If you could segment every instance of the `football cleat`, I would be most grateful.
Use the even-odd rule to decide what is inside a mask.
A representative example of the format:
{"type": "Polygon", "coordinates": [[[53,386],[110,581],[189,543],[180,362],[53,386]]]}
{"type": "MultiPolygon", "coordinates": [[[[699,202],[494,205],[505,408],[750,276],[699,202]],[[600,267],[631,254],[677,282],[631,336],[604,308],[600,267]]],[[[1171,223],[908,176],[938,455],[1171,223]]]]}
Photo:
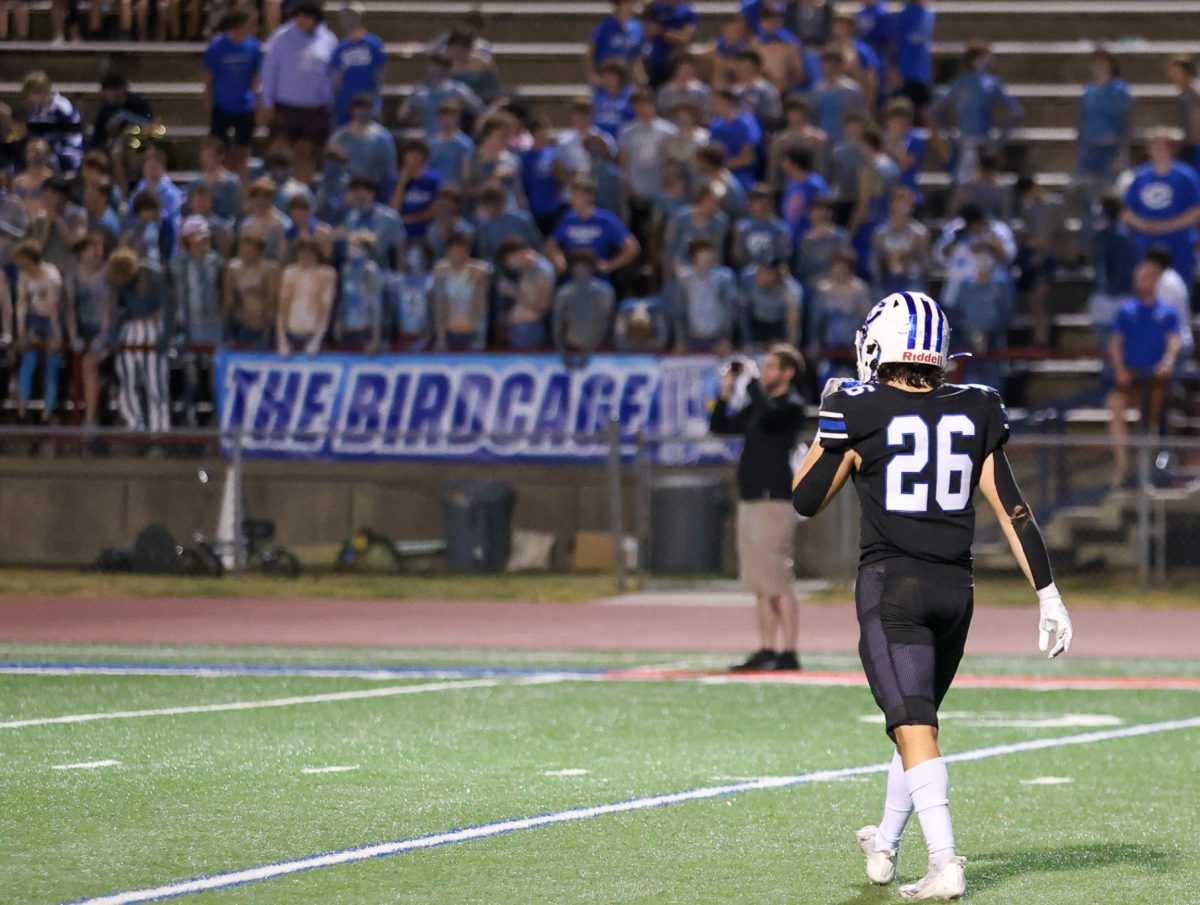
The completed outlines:
{"type": "Polygon", "coordinates": [[[912,900],[950,900],[957,899],[963,895],[966,889],[965,870],[965,859],[961,857],[954,857],[939,870],[930,869],[924,877],[916,883],[902,886],[900,892],[902,897],[912,900]]]}
{"type": "Polygon", "coordinates": [[[875,851],[875,838],[877,831],[876,826],[866,826],[859,830],[856,835],[858,845],[866,860],[866,875],[871,882],[881,885],[887,885],[891,883],[895,875],[897,853],[895,849],[880,851],[875,851]]]}

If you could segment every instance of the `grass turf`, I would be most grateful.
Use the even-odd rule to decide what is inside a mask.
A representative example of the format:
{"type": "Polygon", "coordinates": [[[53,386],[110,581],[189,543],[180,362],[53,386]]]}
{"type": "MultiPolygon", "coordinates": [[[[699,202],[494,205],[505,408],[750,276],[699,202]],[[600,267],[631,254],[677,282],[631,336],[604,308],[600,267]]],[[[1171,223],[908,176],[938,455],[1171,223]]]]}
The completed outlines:
{"type": "MultiPolygon", "coordinates": [[[[588,681],[545,685],[487,687],[260,710],[0,729],[0,833],[0,902],[51,903],[473,824],[754,777],[882,762],[887,748],[865,688],[588,681]],[[113,758],[122,765],[91,771],[54,771],[52,765],[113,758]],[[353,772],[305,775],[303,767],[358,765],[353,772]],[[582,776],[544,776],[571,767],[588,771],[582,776]]],[[[866,887],[851,841],[854,829],[879,817],[882,776],[763,791],[550,827],[186,897],[202,905],[298,903],[730,903],[772,901],[844,905],[898,901],[895,891],[866,887]]],[[[969,857],[970,900],[981,903],[1178,903],[1190,901],[1200,875],[1185,843],[1194,831],[1200,729],[1029,753],[952,766],[953,805],[961,850],[969,857]],[[1067,785],[1025,786],[1020,780],[1049,775],[1071,777],[1067,785]]],[[[378,687],[377,681],[299,677],[1,676],[0,719],[261,699],[378,687]]],[[[1024,718],[1078,713],[1112,715],[1129,724],[1200,715],[1200,693],[1172,691],[1050,691],[952,690],[946,710],[1024,718]]],[[[218,649],[38,648],[4,645],[4,660],[234,661],[237,651],[218,649]]],[[[450,665],[454,655],[436,652],[243,650],[237,661],[450,665]]],[[[942,738],[949,752],[1082,730],[998,726],[966,716],[946,720],[942,738]]],[[[1142,665],[1080,660],[1047,665],[1021,659],[1008,664],[1013,671],[1085,674],[1196,673],[1188,663],[1142,665]]],[[[924,861],[919,831],[910,826],[899,872],[904,880],[919,875],[924,861]]],[[[504,655],[505,665],[556,666],[571,657],[504,655]]],[[[974,673],[1000,664],[990,660],[963,664],[974,673]]],[[[461,651],[463,665],[480,665],[478,656],[461,651]]]]}

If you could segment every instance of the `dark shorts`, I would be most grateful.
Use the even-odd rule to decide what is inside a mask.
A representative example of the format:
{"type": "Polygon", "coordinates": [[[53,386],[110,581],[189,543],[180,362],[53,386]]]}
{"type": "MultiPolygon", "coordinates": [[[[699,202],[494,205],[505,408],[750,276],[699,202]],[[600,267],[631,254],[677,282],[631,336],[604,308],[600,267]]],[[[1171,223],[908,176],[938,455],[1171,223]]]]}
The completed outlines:
{"type": "Polygon", "coordinates": [[[212,110],[210,126],[210,134],[226,142],[230,141],[230,133],[232,133],[232,144],[239,146],[251,146],[256,123],[255,111],[251,111],[241,114],[232,114],[222,111],[214,106],[212,110]]]}
{"type": "Polygon", "coordinates": [[[270,130],[272,138],[282,137],[291,142],[309,141],[317,145],[324,145],[331,133],[331,115],[329,109],[324,107],[300,107],[277,103],[274,108],[270,130]]]}
{"type": "Polygon", "coordinates": [[[856,591],[856,602],[860,631],[859,653],[873,696],[885,716],[888,735],[902,725],[938,725],[937,712],[950,686],[962,658],[973,609],[973,578],[969,568],[895,558],[860,567],[856,591]]]}
{"type": "Polygon", "coordinates": [[[1017,287],[1020,292],[1029,292],[1040,282],[1052,282],[1056,273],[1058,265],[1057,259],[1052,255],[1047,255],[1038,260],[1030,250],[1021,247],[1018,251],[1016,263],[1018,270],[1017,287]]]}

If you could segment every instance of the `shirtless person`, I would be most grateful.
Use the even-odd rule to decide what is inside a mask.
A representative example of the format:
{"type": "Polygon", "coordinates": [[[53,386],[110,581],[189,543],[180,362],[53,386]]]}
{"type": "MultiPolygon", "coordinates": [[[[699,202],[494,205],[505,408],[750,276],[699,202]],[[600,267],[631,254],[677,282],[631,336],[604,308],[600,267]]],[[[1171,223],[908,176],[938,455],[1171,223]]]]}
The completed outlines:
{"type": "Polygon", "coordinates": [[[311,356],[318,353],[328,328],[337,289],[337,273],[334,268],[322,263],[319,246],[315,239],[305,238],[296,241],[293,249],[297,262],[285,268],[282,275],[277,322],[277,347],[280,355],[287,356],[298,349],[311,356]]]}
{"type": "Polygon", "coordinates": [[[280,271],[278,264],[265,258],[265,240],[257,232],[242,232],[238,248],[238,256],[229,262],[224,279],[222,313],[229,326],[229,338],[234,346],[259,351],[266,351],[270,345],[270,331],[275,321],[279,295],[280,271]]]}

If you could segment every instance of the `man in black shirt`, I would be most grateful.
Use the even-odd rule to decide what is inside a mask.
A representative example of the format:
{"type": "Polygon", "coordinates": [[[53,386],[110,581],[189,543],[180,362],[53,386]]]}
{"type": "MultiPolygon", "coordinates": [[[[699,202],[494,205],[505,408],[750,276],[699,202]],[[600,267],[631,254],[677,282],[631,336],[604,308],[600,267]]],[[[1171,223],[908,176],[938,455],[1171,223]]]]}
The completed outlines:
{"type": "Polygon", "coordinates": [[[148,102],[143,96],[129,91],[125,74],[115,70],[107,72],[101,77],[100,84],[103,101],[97,111],[90,140],[90,148],[107,150],[115,138],[128,126],[149,124],[153,118],[153,112],[148,102]]]}
{"type": "Polygon", "coordinates": [[[791,507],[791,452],[804,425],[804,402],[795,388],[803,370],[802,357],[791,345],[773,346],[764,360],[760,377],[752,360],[736,359],[722,373],[720,392],[709,422],[713,433],[746,437],[738,467],[739,502],[737,522],[739,566],[743,584],[756,594],[760,648],[734,671],[798,669],[798,604],[793,591],[793,556],[796,519],[791,507]],[[729,413],[728,404],[736,383],[744,376],[750,377],[746,390],[750,402],[734,415],[729,413]]]}

